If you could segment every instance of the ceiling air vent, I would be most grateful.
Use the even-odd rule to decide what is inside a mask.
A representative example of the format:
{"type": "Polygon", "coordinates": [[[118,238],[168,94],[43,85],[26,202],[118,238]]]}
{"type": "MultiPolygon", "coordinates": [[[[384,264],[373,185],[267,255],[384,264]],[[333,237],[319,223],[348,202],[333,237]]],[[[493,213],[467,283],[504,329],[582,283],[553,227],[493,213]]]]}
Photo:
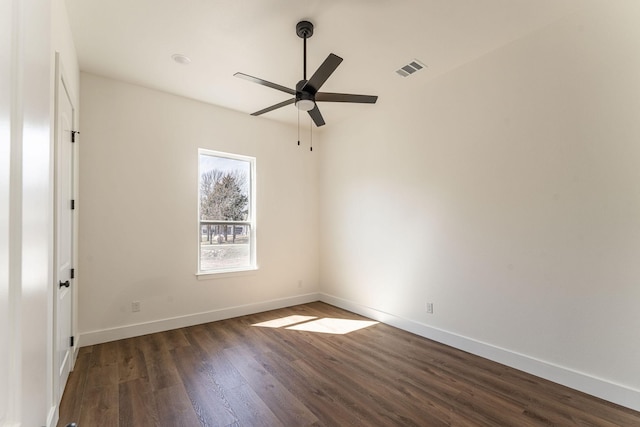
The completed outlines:
{"type": "Polygon", "coordinates": [[[426,67],[422,62],[417,60],[418,59],[414,59],[406,65],[403,66],[397,70],[396,71],[397,74],[403,77],[407,77],[412,74],[426,67]]]}

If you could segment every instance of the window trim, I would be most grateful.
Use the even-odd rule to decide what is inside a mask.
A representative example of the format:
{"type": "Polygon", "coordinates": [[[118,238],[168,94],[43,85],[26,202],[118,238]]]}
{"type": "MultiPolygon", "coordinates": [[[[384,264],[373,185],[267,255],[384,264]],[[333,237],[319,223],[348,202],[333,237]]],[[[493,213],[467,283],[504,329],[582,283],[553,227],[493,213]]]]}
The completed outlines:
{"type": "Polygon", "coordinates": [[[256,158],[254,157],[208,149],[198,148],[197,201],[197,216],[196,220],[197,230],[197,264],[196,275],[199,279],[207,276],[212,277],[221,278],[225,276],[241,274],[258,270],[257,259],[256,237],[257,233],[256,206],[256,158]],[[245,161],[249,163],[249,184],[250,188],[249,193],[249,211],[248,220],[242,221],[223,221],[207,220],[201,221],[200,206],[200,181],[202,172],[200,166],[200,157],[203,155],[219,157],[234,160],[245,161]],[[250,264],[242,267],[223,268],[212,270],[201,270],[201,244],[202,222],[213,222],[222,223],[226,222],[230,224],[236,223],[240,224],[249,225],[251,231],[249,238],[250,264]]]}

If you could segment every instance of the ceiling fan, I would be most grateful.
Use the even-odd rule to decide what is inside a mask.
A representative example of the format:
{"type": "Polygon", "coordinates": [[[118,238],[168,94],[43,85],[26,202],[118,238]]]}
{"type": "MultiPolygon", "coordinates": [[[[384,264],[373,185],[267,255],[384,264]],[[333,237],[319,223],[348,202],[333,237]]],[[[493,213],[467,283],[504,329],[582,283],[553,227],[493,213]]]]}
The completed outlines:
{"type": "Polygon", "coordinates": [[[374,104],[377,100],[378,96],[348,94],[340,93],[319,92],[320,88],[344,59],[331,52],[313,75],[307,81],[306,62],[306,42],[313,34],[313,24],[308,21],[299,21],[296,26],[296,34],[303,39],[303,79],[296,84],[295,90],[290,88],[239,72],[235,73],[234,76],[293,95],[295,97],[250,114],[257,116],[294,103],[298,109],[307,112],[318,127],[326,124],[316,102],[337,102],[374,104]]]}

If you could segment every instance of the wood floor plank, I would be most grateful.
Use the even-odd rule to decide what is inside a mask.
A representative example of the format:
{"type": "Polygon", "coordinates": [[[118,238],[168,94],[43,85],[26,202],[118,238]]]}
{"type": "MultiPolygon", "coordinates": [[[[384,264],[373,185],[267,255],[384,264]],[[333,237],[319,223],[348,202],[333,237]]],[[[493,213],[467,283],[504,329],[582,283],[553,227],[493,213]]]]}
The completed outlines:
{"type": "Polygon", "coordinates": [[[187,393],[200,422],[204,426],[228,426],[237,420],[220,386],[211,380],[212,376],[209,364],[197,357],[199,353],[189,346],[181,346],[170,351],[187,393]]]}
{"type": "Polygon", "coordinates": [[[70,374],[66,387],[66,389],[73,390],[73,393],[64,393],[63,397],[60,404],[60,417],[57,426],[65,426],[70,423],[77,422],[80,418],[80,414],[83,401],[87,375],[87,371],[91,355],[90,347],[84,347],[79,350],[74,369],[70,374]]]}
{"type": "Polygon", "coordinates": [[[245,383],[233,388],[229,389],[226,394],[227,398],[231,405],[239,421],[242,420],[241,425],[260,427],[286,427],[287,424],[282,423],[270,409],[266,403],[258,396],[251,386],[245,383]]]}
{"type": "Polygon", "coordinates": [[[88,389],[98,388],[104,386],[116,385],[119,383],[117,342],[111,342],[95,346],[91,354],[87,375],[87,378],[85,387],[88,389]]]}
{"type": "Polygon", "coordinates": [[[404,372],[398,368],[400,356],[394,360],[389,357],[371,340],[350,340],[352,345],[346,345],[343,338],[336,336],[322,341],[314,340],[307,342],[307,346],[313,346],[315,354],[326,355],[326,365],[320,360],[326,372],[335,372],[339,378],[346,378],[355,379],[355,384],[347,384],[343,386],[353,391],[359,387],[358,383],[365,383],[372,382],[385,385],[379,389],[392,394],[394,399],[413,401],[419,402],[418,397],[427,394],[431,396],[431,410],[428,415],[432,418],[431,423],[435,424],[446,420],[453,404],[447,404],[447,398],[451,403],[461,391],[459,387],[448,386],[446,381],[429,382],[429,376],[425,376],[423,372],[404,372]],[[423,382],[418,381],[421,377],[423,382]]]}
{"type": "Polygon", "coordinates": [[[210,369],[211,380],[218,384],[224,384],[224,389],[232,389],[244,385],[245,381],[243,377],[223,353],[224,348],[213,337],[206,327],[196,327],[190,328],[186,334],[187,338],[206,361],[210,369]]]}
{"type": "Polygon", "coordinates": [[[172,350],[181,347],[185,347],[189,346],[189,343],[185,336],[185,328],[180,328],[182,329],[177,329],[166,331],[161,334],[163,346],[168,350],[172,350]]]}
{"type": "Polygon", "coordinates": [[[159,418],[155,399],[147,378],[136,378],[119,384],[119,426],[124,427],[154,427],[159,425],[159,418]]]}
{"type": "Polygon", "coordinates": [[[365,408],[360,408],[351,396],[351,392],[346,393],[340,387],[322,374],[318,375],[317,370],[310,375],[305,363],[314,364],[313,360],[308,359],[291,361],[274,352],[267,352],[261,360],[262,366],[275,377],[293,394],[303,401],[319,420],[321,425],[329,425],[339,418],[344,425],[366,425],[363,420],[371,417],[372,413],[365,408]]]}
{"type": "Polygon", "coordinates": [[[153,334],[141,337],[139,342],[140,348],[144,356],[150,387],[155,391],[174,386],[183,383],[178,373],[168,346],[167,346],[162,334],[153,334]]]}
{"type": "Polygon", "coordinates": [[[208,327],[208,323],[203,325],[198,325],[188,328],[185,333],[185,337],[191,346],[197,345],[205,354],[213,354],[220,353],[227,346],[220,341],[215,339],[208,327]]]}
{"type": "MultiPolygon", "coordinates": [[[[387,374],[387,378],[380,378],[380,382],[390,382],[402,387],[402,392],[412,399],[421,402],[428,398],[428,402],[433,405],[443,419],[453,411],[460,417],[465,418],[463,408],[470,406],[473,413],[473,396],[482,392],[481,388],[476,387],[467,381],[477,368],[473,365],[464,366],[462,370],[453,375],[439,364],[431,361],[427,358],[408,354],[400,348],[382,345],[374,339],[367,340],[355,340],[341,348],[341,352],[349,354],[353,357],[367,358],[363,366],[376,369],[368,374],[373,376],[382,371],[387,374]],[[388,366],[393,368],[384,368],[388,366]]],[[[507,396],[499,398],[502,404],[511,408],[511,412],[520,413],[523,406],[516,401],[507,396]]]]}
{"type": "Polygon", "coordinates": [[[242,347],[237,346],[225,349],[224,352],[255,392],[269,406],[280,421],[286,425],[307,426],[315,425],[318,421],[317,417],[301,402],[261,365],[253,357],[249,352],[242,350],[242,347]]]}
{"type": "MultiPolygon", "coordinates": [[[[357,400],[361,406],[373,408],[376,415],[367,421],[372,422],[389,422],[393,425],[419,426],[425,424],[437,426],[446,424],[446,419],[439,418],[434,412],[426,412],[421,410],[417,401],[411,393],[407,393],[406,389],[398,386],[397,382],[385,376],[388,371],[388,366],[379,365],[379,369],[372,368],[371,359],[358,360],[356,364],[349,354],[333,352],[331,344],[334,340],[308,342],[321,357],[314,359],[315,364],[319,370],[333,382],[340,385],[341,389],[349,390],[351,397],[357,400]]],[[[358,359],[367,355],[357,355],[358,359]]],[[[309,334],[299,334],[303,336],[309,334]]]]}
{"type": "Polygon", "coordinates": [[[79,426],[225,426],[403,426],[594,426],[603,427],[640,425],[640,413],[380,323],[345,335],[255,326],[262,322],[297,316],[357,320],[368,320],[363,317],[323,303],[316,302],[79,349],[79,356],[60,407],[60,423],[77,420],[79,426]]]}
{"type": "Polygon", "coordinates": [[[123,340],[117,342],[118,356],[118,377],[120,383],[142,378],[148,378],[147,368],[145,358],[142,349],[140,348],[140,344],[143,340],[140,338],[132,338],[123,340]]]}
{"type": "Polygon", "coordinates": [[[292,366],[303,378],[307,390],[301,391],[299,395],[306,396],[305,401],[324,425],[330,424],[336,418],[343,420],[346,425],[360,425],[365,426],[369,425],[392,426],[396,424],[378,412],[376,403],[370,396],[351,389],[347,393],[344,384],[329,376],[324,375],[322,367],[316,364],[311,360],[296,360],[292,366]]]}
{"type": "Polygon", "coordinates": [[[117,384],[106,384],[86,390],[83,396],[83,402],[78,423],[79,426],[119,427],[119,385],[117,384]]]}
{"type": "MultiPolygon", "coordinates": [[[[422,425],[427,422],[431,425],[445,425],[448,418],[446,408],[440,412],[438,417],[433,409],[428,412],[421,411],[416,405],[416,400],[406,387],[399,386],[398,378],[391,372],[388,365],[383,362],[376,366],[375,362],[370,356],[374,354],[367,350],[356,353],[350,354],[346,348],[338,345],[339,337],[330,337],[323,341],[315,340],[308,341],[314,335],[307,333],[299,333],[298,337],[306,342],[308,346],[316,347],[314,353],[321,357],[312,361],[330,381],[338,384],[340,389],[345,389],[350,391],[351,398],[358,400],[360,406],[373,408],[375,416],[367,418],[368,422],[382,423],[386,420],[393,425],[422,425]],[[389,410],[391,404],[403,409],[400,411],[389,410]],[[376,389],[375,395],[370,393],[370,389],[376,389]]],[[[456,389],[455,394],[459,393],[456,389]]]]}
{"type": "Polygon", "coordinates": [[[113,364],[118,362],[118,351],[119,341],[112,341],[100,345],[92,346],[90,362],[90,366],[103,366],[109,364],[113,364]]]}
{"type": "MultiPolygon", "coordinates": [[[[403,373],[402,377],[407,377],[408,373],[417,367],[422,372],[428,374],[431,379],[437,379],[436,384],[448,388],[448,390],[438,389],[438,395],[447,395],[448,391],[452,392],[456,390],[470,397],[485,389],[490,389],[492,397],[496,393],[500,394],[500,399],[510,403],[515,408],[522,408],[532,400],[528,394],[519,395],[513,391],[513,383],[507,384],[503,377],[506,368],[492,362],[485,366],[485,360],[471,355],[466,354],[466,362],[458,356],[461,352],[453,352],[450,357],[445,355],[449,348],[436,349],[431,346],[422,351],[418,342],[411,338],[404,346],[402,341],[387,342],[387,347],[394,350],[390,350],[380,347],[376,348],[375,354],[385,354],[392,359],[392,364],[403,373]],[[404,355],[403,358],[392,357],[394,353],[404,355]],[[438,355],[434,358],[428,358],[429,353],[438,355]]],[[[373,338],[370,342],[374,349],[377,345],[377,341],[373,338]]],[[[361,342],[355,341],[351,345],[360,346],[361,342]]],[[[415,379],[420,378],[410,374],[409,378],[415,379]]],[[[394,337],[403,334],[390,334],[394,337]]],[[[458,395],[456,402],[460,399],[458,395]]],[[[416,382],[412,382],[419,386],[416,382]]]]}
{"type": "Polygon", "coordinates": [[[195,427],[201,424],[182,383],[179,383],[154,391],[159,423],[160,427],[195,427]]]}

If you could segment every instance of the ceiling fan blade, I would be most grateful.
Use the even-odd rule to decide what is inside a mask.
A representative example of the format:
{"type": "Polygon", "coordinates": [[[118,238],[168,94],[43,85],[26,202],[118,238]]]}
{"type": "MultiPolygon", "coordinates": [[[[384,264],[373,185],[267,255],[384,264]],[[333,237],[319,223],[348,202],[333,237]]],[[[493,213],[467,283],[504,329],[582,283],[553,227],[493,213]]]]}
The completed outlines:
{"type": "Polygon", "coordinates": [[[325,125],[325,122],[319,109],[317,105],[315,105],[313,109],[309,111],[308,112],[312,119],[318,128],[319,127],[325,125]]]}
{"type": "Polygon", "coordinates": [[[378,97],[376,96],[351,94],[335,93],[320,92],[315,94],[315,101],[320,102],[336,102],[359,103],[367,103],[371,104],[376,103],[378,97]]]}
{"type": "Polygon", "coordinates": [[[295,102],[295,98],[290,99],[271,106],[259,111],[255,112],[250,115],[254,116],[258,116],[260,115],[274,110],[294,103],[295,102]]]}
{"type": "Polygon", "coordinates": [[[317,92],[324,83],[335,70],[338,66],[343,60],[342,58],[332,53],[329,54],[329,55],[321,65],[307,82],[303,88],[304,89],[313,88],[313,93],[317,92]]]}
{"type": "Polygon", "coordinates": [[[258,78],[242,73],[238,72],[233,75],[235,76],[258,84],[278,90],[285,92],[292,95],[296,95],[296,91],[292,89],[258,78]]]}

